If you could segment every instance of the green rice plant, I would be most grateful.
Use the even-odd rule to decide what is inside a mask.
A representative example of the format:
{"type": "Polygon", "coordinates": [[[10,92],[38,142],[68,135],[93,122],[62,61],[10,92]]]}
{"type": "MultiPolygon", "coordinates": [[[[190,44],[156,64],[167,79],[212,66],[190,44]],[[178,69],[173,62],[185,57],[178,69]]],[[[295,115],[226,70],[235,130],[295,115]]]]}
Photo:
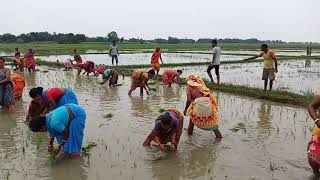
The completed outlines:
{"type": "Polygon", "coordinates": [[[160,108],[159,111],[159,113],[161,113],[165,112],[165,109],[164,108],[160,108]]]}
{"type": "Polygon", "coordinates": [[[88,155],[89,157],[90,153],[91,149],[97,146],[98,145],[94,142],[90,142],[87,146],[83,147],[82,148],[82,152],[83,156],[87,157],[88,155]]]}
{"type": "Polygon", "coordinates": [[[107,119],[114,117],[113,116],[113,114],[111,113],[107,113],[109,114],[105,114],[103,117],[107,119]]]}
{"type": "Polygon", "coordinates": [[[244,123],[238,123],[237,125],[230,129],[232,132],[238,132],[240,130],[244,130],[242,131],[246,132],[246,124],[244,123]]]}
{"type": "Polygon", "coordinates": [[[55,163],[57,159],[56,156],[56,154],[52,153],[51,152],[48,158],[48,159],[50,163],[51,164],[55,163]]]}

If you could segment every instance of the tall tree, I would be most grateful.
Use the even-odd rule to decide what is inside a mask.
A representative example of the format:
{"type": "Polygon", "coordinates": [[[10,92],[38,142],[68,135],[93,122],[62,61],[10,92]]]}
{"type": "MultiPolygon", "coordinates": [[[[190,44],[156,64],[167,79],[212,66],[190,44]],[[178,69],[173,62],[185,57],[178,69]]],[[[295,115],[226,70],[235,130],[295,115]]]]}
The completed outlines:
{"type": "Polygon", "coordinates": [[[108,33],[107,37],[107,41],[110,42],[116,41],[117,43],[119,40],[119,38],[116,32],[115,31],[111,31],[113,32],[108,33]]]}

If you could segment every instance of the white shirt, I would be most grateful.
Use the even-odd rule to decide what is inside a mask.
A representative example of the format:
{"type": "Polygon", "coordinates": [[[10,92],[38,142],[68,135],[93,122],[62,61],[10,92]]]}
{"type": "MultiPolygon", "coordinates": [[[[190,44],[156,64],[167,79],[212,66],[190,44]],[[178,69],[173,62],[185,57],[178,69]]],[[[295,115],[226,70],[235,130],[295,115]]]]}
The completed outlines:
{"type": "Polygon", "coordinates": [[[221,50],[219,46],[215,46],[212,50],[212,54],[215,54],[215,62],[214,60],[213,65],[220,65],[220,54],[221,50]]]}
{"type": "Polygon", "coordinates": [[[113,46],[113,45],[110,46],[111,52],[112,57],[114,55],[118,55],[117,50],[117,45],[113,46]]]}

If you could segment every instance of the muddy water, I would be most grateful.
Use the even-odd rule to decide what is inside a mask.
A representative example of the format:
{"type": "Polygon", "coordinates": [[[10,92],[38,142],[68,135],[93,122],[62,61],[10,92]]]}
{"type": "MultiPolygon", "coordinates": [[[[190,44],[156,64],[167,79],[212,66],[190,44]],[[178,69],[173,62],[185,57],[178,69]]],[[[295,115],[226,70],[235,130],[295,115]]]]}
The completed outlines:
{"type": "MultiPolygon", "coordinates": [[[[275,55],[290,56],[305,56],[306,54],[306,50],[275,50],[273,51],[277,54],[275,55]]],[[[249,51],[243,50],[241,51],[222,51],[222,53],[229,54],[250,54],[255,55],[260,53],[262,51],[258,50],[254,51],[249,51]]],[[[318,51],[312,51],[312,56],[319,56],[320,54],[320,52],[318,51]]]]}
{"type": "MultiPolygon", "coordinates": [[[[163,53],[162,56],[164,63],[178,63],[201,62],[207,62],[211,61],[211,57],[212,58],[210,54],[203,54],[181,53],[163,53]]],[[[123,65],[144,64],[150,64],[152,54],[150,53],[135,53],[133,54],[120,54],[119,59],[119,65],[123,65]]],[[[84,60],[85,61],[92,61],[98,64],[107,64],[111,65],[111,58],[109,55],[105,54],[88,54],[84,55],[80,55],[84,60]]],[[[46,61],[54,61],[54,62],[58,60],[63,63],[66,59],[73,59],[73,57],[69,55],[53,55],[51,56],[40,56],[36,57],[46,61]]],[[[223,55],[221,55],[221,61],[231,61],[240,60],[250,57],[248,56],[223,55]]]]}
{"type": "MultiPolygon", "coordinates": [[[[274,85],[274,89],[284,90],[300,94],[311,94],[317,92],[320,85],[320,69],[320,61],[311,61],[311,67],[305,68],[305,61],[300,61],[294,60],[292,61],[280,61],[278,68],[279,71],[276,75],[276,79],[274,85]]],[[[263,88],[263,81],[261,80],[263,67],[263,63],[251,63],[249,64],[225,64],[220,66],[220,70],[221,82],[260,88],[263,88]]],[[[209,79],[206,71],[208,66],[191,66],[189,67],[176,67],[173,69],[182,69],[185,73],[181,74],[184,78],[189,74],[196,71],[199,76],[209,79]]],[[[214,69],[212,73],[215,79],[214,69]]],[[[164,70],[162,67],[162,71],[164,70]]]]}
{"type": "MultiPolygon", "coordinates": [[[[228,94],[218,93],[219,109],[221,118],[220,127],[224,137],[221,142],[215,140],[212,133],[195,128],[194,135],[190,138],[184,129],[178,151],[168,153],[163,160],[156,160],[159,151],[158,147],[145,148],[141,145],[144,139],[153,127],[155,118],[159,113],[159,108],[170,108],[174,107],[182,110],[185,103],[185,87],[164,88],[154,85],[159,90],[148,96],[140,97],[136,91],[131,98],[126,95],[130,84],[128,77],[120,81],[123,85],[117,88],[112,88],[98,85],[99,80],[93,77],[77,76],[72,72],[57,71],[52,69],[42,69],[34,75],[26,75],[27,87],[22,101],[17,101],[17,112],[13,114],[0,113],[0,177],[11,179],[133,179],[156,179],[160,180],[177,179],[282,179],[308,179],[312,173],[307,163],[306,156],[306,145],[310,135],[310,129],[313,125],[305,109],[228,94]],[[84,144],[91,142],[97,143],[97,147],[92,150],[90,156],[77,159],[58,158],[57,162],[51,164],[48,159],[47,149],[48,137],[46,133],[31,133],[23,122],[29,101],[27,93],[29,89],[40,85],[47,87],[59,86],[72,88],[79,97],[79,104],[86,109],[87,115],[84,144]],[[245,129],[235,132],[229,130],[241,122],[245,124],[245,129]],[[102,117],[109,112],[114,116],[110,120],[102,117]],[[50,72],[42,72],[46,70],[50,72]]],[[[188,126],[188,118],[184,118],[184,128],[188,126]]]]}

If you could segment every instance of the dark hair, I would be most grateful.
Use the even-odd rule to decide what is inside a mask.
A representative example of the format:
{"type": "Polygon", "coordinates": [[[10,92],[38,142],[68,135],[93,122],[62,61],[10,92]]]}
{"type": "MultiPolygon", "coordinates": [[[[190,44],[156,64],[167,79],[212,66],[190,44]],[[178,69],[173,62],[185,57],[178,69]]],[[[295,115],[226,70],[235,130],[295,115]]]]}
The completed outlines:
{"type": "Polygon", "coordinates": [[[15,50],[18,50],[20,48],[16,47],[15,50]]]}
{"type": "Polygon", "coordinates": [[[182,70],[177,70],[178,73],[182,74],[182,70]]]}
{"type": "Polygon", "coordinates": [[[217,44],[217,42],[218,44],[217,39],[213,39],[212,42],[213,44],[217,44]]]}
{"type": "Polygon", "coordinates": [[[114,40],[111,42],[116,43],[116,41],[114,40]]]}
{"type": "Polygon", "coordinates": [[[32,98],[36,97],[38,95],[42,95],[43,89],[42,87],[38,87],[36,88],[32,88],[29,92],[29,96],[32,98]]]}
{"type": "Polygon", "coordinates": [[[33,118],[29,123],[29,127],[31,131],[35,132],[39,132],[41,129],[46,123],[46,117],[35,117],[37,118],[33,118]]]}
{"type": "Polygon", "coordinates": [[[165,114],[161,115],[160,120],[161,118],[161,123],[165,125],[170,125],[172,122],[172,118],[169,113],[163,113],[165,114]]]}
{"type": "Polygon", "coordinates": [[[148,75],[149,74],[155,75],[155,71],[152,69],[148,71],[148,75]]]}
{"type": "Polygon", "coordinates": [[[4,61],[5,63],[5,61],[4,57],[0,57],[0,60],[4,61]]]}
{"type": "Polygon", "coordinates": [[[266,48],[268,48],[268,45],[266,44],[262,44],[261,47],[266,48]]]}
{"type": "Polygon", "coordinates": [[[78,51],[76,50],[78,49],[74,49],[74,52],[78,51]]]}

